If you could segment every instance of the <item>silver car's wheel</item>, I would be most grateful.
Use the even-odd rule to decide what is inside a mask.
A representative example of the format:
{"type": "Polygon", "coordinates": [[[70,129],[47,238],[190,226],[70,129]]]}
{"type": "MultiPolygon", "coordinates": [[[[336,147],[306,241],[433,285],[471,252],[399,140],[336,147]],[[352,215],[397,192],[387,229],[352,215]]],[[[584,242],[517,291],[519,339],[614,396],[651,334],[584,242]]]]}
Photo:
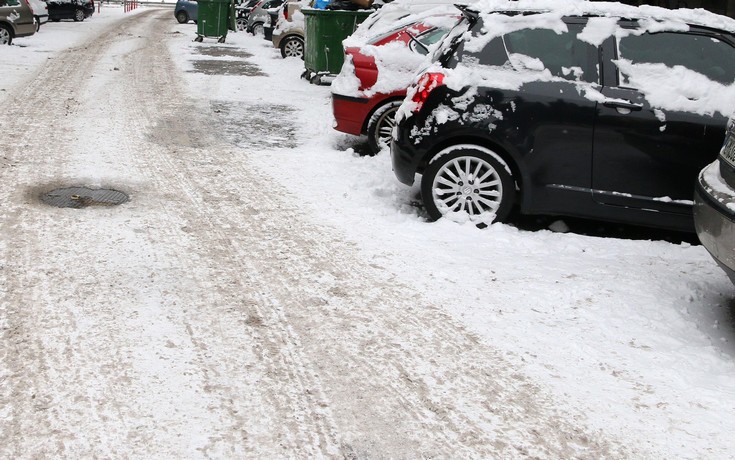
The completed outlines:
{"type": "Polygon", "coordinates": [[[258,22],[253,25],[252,30],[253,35],[257,36],[261,36],[264,35],[264,26],[262,22],[258,22]]]}
{"type": "Polygon", "coordinates": [[[10,45],[12,42],[13,37],[12,32],[9,27],[3,24],[0,24],[0,45],[6,45],[4,44],[10,45]]]}
{"type": "Polygon", "coordinates": [[[283,40],[280,45],[282,57],[284,58],[291,57],[295,57],[303,59],[304,53],[304,43],[302,39],[295,36],[291,36],[283,40]]]}
{"type": "Polygon", "coordinates": [[[507,218],[515,199],[515,191],[514,182],[507,166],[499,156],[490,151],[478,146],[467,145],[451,147],[439,153],[426,169],[422,178],[421,188],[425,206],[431,218],[435,220],[444,217],[460,222],[470,221],[479,227],[484,227],[494,222],[502,222],[507,218]]]}
{"type": "Polygon", "coordinates": [[[367,127],[368,142],[372,152],[377,153],[383,148],[389,146],[392,138],[392,131],[395,124],[395,115],[399,106],[401,105],[402,101],[391,101],[376,110],[369,120],[367,127]]]}
{"type": "Polygon", "coordinates": [[[83,10],[81,9],[76,9],[74,15],[74,21],[75,21],[79,22],[84,20],[85,19],[85,15],[83,10]]]}

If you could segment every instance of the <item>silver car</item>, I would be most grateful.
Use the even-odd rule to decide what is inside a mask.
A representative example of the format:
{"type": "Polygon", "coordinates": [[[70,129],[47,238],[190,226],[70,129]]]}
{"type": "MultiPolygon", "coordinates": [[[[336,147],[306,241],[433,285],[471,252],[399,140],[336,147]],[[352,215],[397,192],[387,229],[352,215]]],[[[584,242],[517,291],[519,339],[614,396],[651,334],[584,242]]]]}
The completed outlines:
{"type": "Polygon", "coordinates": [[[701,242],[727,274],[733,283],[735,283],[735,120],[729,120],[726,137],[718,158],[700,172],[696,186],[694,200],[694,221],[697,234],[701,242]]]}
{"type": "Polygon", "coordinates": [[[284,0],[260,0],[253,8],[249,14],[247,26],[246,30],[254,35],[264,35],[264,25],[271,20],[267,10],[281,6],[284,2],[284,0]]]}
{"type": "Polygon", "coordinates": [[[10,45],[14,38],[33,35],[36,31],[36,25],[32,9],[27,0],[0,0],[0,45],[6,44],[10,45]]]}
{"type": "Polygon", "coordinates": [[[305,35],[304,30],[304,18],[301,12],[302,4],[298,2],[288,2],[282,8],[278,16],[278,21],[273,30],[272,41],[275,47],[280,49],[283,58],[292,57],[304,58],[305,43],[304,40],[305,35]]]}

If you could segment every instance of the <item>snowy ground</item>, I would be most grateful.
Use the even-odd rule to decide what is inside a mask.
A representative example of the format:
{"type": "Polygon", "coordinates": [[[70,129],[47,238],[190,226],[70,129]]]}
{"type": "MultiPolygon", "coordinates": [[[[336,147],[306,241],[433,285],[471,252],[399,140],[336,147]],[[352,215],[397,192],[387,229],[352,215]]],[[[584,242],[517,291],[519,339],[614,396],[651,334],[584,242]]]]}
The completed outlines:
{"type": "MultiPolygon", "coordinates": [[[[369,328],[395,312],[410,322],[411,314],[430,325],[434,305],[451,316],[492,353],[470,352],[463,358],[497,356],[509,372],[538,390],[537,397],[587,436],[599,436],[612,447],[597,450],[577,444],[567,456],[634,456],[638,458],[730,458],[735,444],[731,435],[735,428],[735,331],[733,287],[702,247],[687,244],[522,230],[510,225],[496,225],[484,231],[447,222],[427,223],[416,201],[417,190],[405,188],[393,178],[387,151],[375,157],[359,156],[362,141],[333,131],[329,87],[314,86],[299,78],[304,63],[294,59],[283,60],[269,42],[243,34],[230,34],[225,45],[192,42],[196,26],[176,24],[170,11],[162,11],[165,43],[179,71],[167,78],[182,87],[204,116],[216,120],[218,142],[230,148],[220,167],[202,158],[197,167],[211,175],[227,177],[240,167],[250,171],[264,198],[271,189],[296,210],[292,231],[304,232],[303,243],[340,254],[351,249],[356,264],[349,272],[303,273],[314,285],[305,292],[314,296],[320,283],[336,283],[328,292],[361,285],[345,281],[366,273],[394,286],[339,294],[347,298],[365,299],[366,313],[343,327],[369,328]],[[371,304],[377,291],[391,293],[392,302],[371,304]]],[[[34,79],[60,51],[86,42],[124,16],[120,8],[104,5],[102,13],[83,23],[49,23],[36,35],[0,51],[0,103],[7,102],[34,79]]],[[[96,95],[115,82],[113,76],[141,46],[143,31],[126,34],[91,74],[100,81],[87,86],[96,95]]],[[[263,213],[246,217],[220,215],[211,222],[233,226],[210,230],[214,238],[238,240],[240,227],[255,219],[262,228],[287,235],[291,224],[263,213]]],[[[150,300],[151,292],[168,292],[156,282],[176,283],[165,274],[176,265],[163,251],[146,262],[163,275],[123,287],[130,297],[150,300]]],[[[128,172],[116,158],[89,154],[81,176],[100,183],[115,183],[128,172]]],[[[99,113],[81,113],[81,121],[100,120],[100,136],[87,143],[102,150],[127,141],[108,118],[113,118],[102,106],[99,113]]],[[[346,451],[361,457],[415,457],[389,443],[380,450],[373,440],[346,451]]],[[[167,130],[190,139],[181,148],[199,148],[196,127],[185,133],[171,120],[154,120],[151,136],[165,138],[167,130]]],[[[456,413],[478,418],[471,394],[455,392],[467,386],[453,386],[445,397],[454,401],[456,413]]],[[[0,441],[24,436],[11,421],[23,409],[0,410],[0,441]]],[[[164,451],[164,455],[228,455],[224,450],[198,450],[196,438],[164,451]]],[[[163,406],[196,397],[184,384],[171,385],[163,406]]],[[[284,273],[307,262],[291,260],[292,255],[310,251],[285,247],[272,257],[284,260],[284,273]]],[[[213,303],[221,287],[214,268],[193,274],[213,290],[213,303]]],[[[536,455],[553,459],[558,450],[516,450],[514,456],[496,445],[496,457],[536,455]]],[[[310,355],[300,326],[293,322],[286,329],[301,340],[290,353],[310,355]]],[[[17,298],[10,283],[4,286],[1,315],[9,315],[17,298]]],[[[4,240],[0,269],[14,266],[13,238],[4,240]]],[[[37,454],[16,438],[4,455],[25,457],[37,454]]],[[[70,451],[120,456],[141,454],[134,442],[129,451],[107,449],[70,451]]],[[[10,370],[0,368],[2,394],[17,394],[10,370]]],[[[30,250],[24,252],[26,269],[38,270],[48,264],[30,250]]],[[[433,381],[440,394],[449,374],[432,375],[430,369],[422,384],[433,381]]],[[[488,455],[491,446],[484,445],[472,450],[457,450],[459,456],[488,455]]],[[[148,437],[151,444],[175,442],[160,429],[148,437]]],[[[131,202],[132,222],[154,218],[131,202]]],[[[11,163],[2,151],[3,181],[13,180],[11,163]]],[[[138,250],[117,262],[122,267],[139,265],[138,250]]],[[[343,440],[351,436],[326,429],[318,438],[343,440]]],[[[190,182],[188,193],[196,196],[198,178],[176,173],[190,182]]],[[[344,420],[333,400],[326,419],[344,420]]],[[[323,393],[314,397],[329,402],[333,391],[325,382],[323,393]]],[[[137,383],[160,384],[154,371],[137,383]]],[[[498,442],[528,439],[508,432],[508,440],[496,433],[498,442]]],[[[297,297],[300,289],[286,283],[281,288],[297,297]]],[[[131,174],[139,186],[146,185],[145,174],[131,174]]],[[[214,420],[198,413],[195,419],[206,425],[214,420]]],[[[539,424],[540,439],[554,437],[539,424]]],[[[5,140],[12,123],[0,122],[5,140]]],[[[4,327],[4,343],[17,345],[4,327]]],[[[132,72],[143,79],[148,69],[137,68],[132,72]]],[[[181,234],[181,250],[193,247],[181,234]]],[[[173,417],[169,424],[179,423],[182,433],[188,425],[173,417]]],[[[59,303],[84,321],[71,304],[59,303]]],[[[226,200],[231,183],[215,200],[226,200]]],[[[448,453],[438,449],[420,452],[425,455],[448,453]]],[[[326,326],[312,318],[314,332],[326,326]]],[[[36,302],[59,302],[48,295],[36,302]]],[[[428,356],[442,348],[435,349],[420,347],[428,356]]],[[[115,437],[96,441],[117,445],[115,437]]],[[[456,327],[447,324],[445,333],[451,336],[456,327]]],[[[436,435],[436,444],[453,439],[436,435]]],[[[263,234],[264,245],[276,236],[263,234]]],[[[166,331],[152,331],[149,336],[166,335],[166,331]]],[[[7,211],[1,217],[7,220],[16,213],[7,211]]],[[[497,381],[504,387],[505,376],[498,374],[497,381]]],[[[506,410],[517,411],[510,399],[506,410]]],[[[210,353],[226,356],[224,348],[210,353]]],[[[400,348],[416,347],[407,340],[400,348]]],[[[137,63],[157,66],[156,60],[137,63]]],[[[150,13],[144,7],[132,14],[150,13]]],[[[335,455],[328,447],[319,452],[335,455]]],[[[231,456],[248,451],[230,450],[231,456]]],[[[652,232],[652,238],[669,236],[652,232]]]]}

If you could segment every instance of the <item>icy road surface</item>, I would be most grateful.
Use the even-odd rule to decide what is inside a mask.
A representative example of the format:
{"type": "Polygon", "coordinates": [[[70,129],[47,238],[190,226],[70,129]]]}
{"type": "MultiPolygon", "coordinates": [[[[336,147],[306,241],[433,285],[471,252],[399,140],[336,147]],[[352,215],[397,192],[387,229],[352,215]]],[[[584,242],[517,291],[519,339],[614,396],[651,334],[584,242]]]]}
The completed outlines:
{"type": "Polygon", "coordinates": [[[483,232],[449,223],[426,224],[413,202],[414,193],[393,180],[387,155],[367,159],[353,154],[351,138],[331,131],[329,89],[300,81],[301,61],[284,59],[262,39],[235,33],[225,45],[192,43],[195,25],[176,25],[170,9],[139,10],[131,16],[109,6],[78,30],[62,33],[71,23],[48,24],[46,33],[83,45],[66,50],[42,32],[0,55],[0,66],[13,72],[0,86],[4,115],[0,122],[0,457],[265,458],[287,457],[402,458],[728,458],[735,447],[732,286],[700,246],[523,231],[501,224],[483,232]],[[60,209],[41,204],[37,195],[54,188],[79,185],[112,188],[130,193],[131,202],[115,207],[60,209]]]}

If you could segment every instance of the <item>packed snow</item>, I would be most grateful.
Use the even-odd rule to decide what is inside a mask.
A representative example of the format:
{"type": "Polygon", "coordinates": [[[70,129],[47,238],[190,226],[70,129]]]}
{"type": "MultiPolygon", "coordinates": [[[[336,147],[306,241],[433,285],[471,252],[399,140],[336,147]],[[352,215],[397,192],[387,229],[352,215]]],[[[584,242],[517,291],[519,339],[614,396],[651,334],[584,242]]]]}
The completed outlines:
{"type": "MultiPolygon", "coordinates": [[[[330,87],[311,85],[300,77],[303,61],[285,58],[268,41],[242,33],[228,35],[226,44],[194,43],[196,24],[176,24],[171,12],[169,48],[194,101],[210,107],[222,118],[223,134],[266,177],[287,188],[298,205],[306,209],[314,224],[332,227],[359,250],[366,263],[382,267],[390,277],[416,287],[476,334],[479,340],[502,351],[518,373],[530,377],[560,409],[578,415],[594,429],[643,451],[646,458],[730,458],[735,447],[735,322],[735,289],[702,246],[662,241],[654,230],[650,240],[622,239],[543,230],[529,231],[512,225],[496,224],[485,230],[446,221],[429,223],[417,202],[417,188],[404,188],[393,176],[387,150],[372,158],[359,155],[363,140],[332,131],[330,87]],[[208,75],[195,71],[194,62],[204,59],[199,50],[219,47],[253,54],[244,60],[261,68],[262,76],[208,75]],[[237,130],[256,130],[237,123],[259,108],[278,106],[288,125],[262,133],[261,143],[239,143],[237,130]],[[294,146],[282,139],[295,139],[294,146]]],[[[122,9],[104,4],[101,13],[82,23],[61,22],[45,24],[40,33],[0,50],[0,104],[34,77],[55,52],[93,40],[101,24],[121,19],[122,9]]],[[[693,13],[667,12],[673,22],[692,16],[703,23],[735,30],[732,21],[699,11],[693,13]]],[[[561,232],[570,228],[562,221],[555,221],[551,228],[561,232]]],[[[168,269],[151,259],[150,270],[168,269]]],[[[580,2],[570,2],[569,11],[577,11],[580,2]]],[[[622,7],[613,14],[625,14],[633,10],[622,7]]],[[[187,394],[165,395],[173,401],[187,394]]],[[[92,163],[88,167],[103,169],[105,165],[92,163]]],[[[142,287],[128,286],[133,293],[142,287]]]]}

